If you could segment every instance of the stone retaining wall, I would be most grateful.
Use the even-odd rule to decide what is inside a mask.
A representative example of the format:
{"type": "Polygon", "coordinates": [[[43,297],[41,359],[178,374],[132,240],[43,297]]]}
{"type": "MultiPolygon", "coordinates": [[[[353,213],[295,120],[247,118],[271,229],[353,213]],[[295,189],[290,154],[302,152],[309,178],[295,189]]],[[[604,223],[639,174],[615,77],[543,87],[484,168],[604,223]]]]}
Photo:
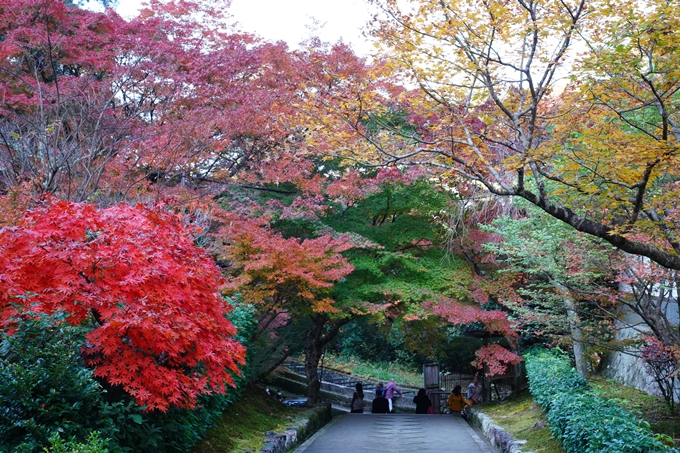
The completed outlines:
{"type": "Polygon", "coordinates": [[[320,404],[303,412],[281,433],[267,432],[268,437],[264,440],[265,446],[261,449],[261,453],[284,453],[290,450],[295,446],[301,443],[331,420],[331,404],[320,404]]]}
{"type": "Polygon", "coordinates": [[[498,448],[501,453],[531,453],[533,452],[523,451],[522,448],[526,441],[518,440],[513,440],[509,433],[499,426],[495,424],[491,418],[474,407],[469,412],[469,423],[474,427],[482,431],[483,434],[494,447],[498,448]]]}
{"type": "MultiPolygon", "coordinates": [[[[267,378],[267,382],[271,387],[278,388],[282,388],[290,392],[304,395],[306,391],[306,378],[298,374],[286,369],[281,369],[267,378]]],[[[346,387],[323,381],[320,388],[321,397],[325,401],[344,406],[349,407],[355,389],[346,387]]],[[[405,412],[415,412],[415,406],[410,397],[397,397],[393,399],[394,406],[398,411],[405,412]]],[[[365,393],[364,402],[364,412],[371,412],[371,405],[374,395],[365,393]]]]}

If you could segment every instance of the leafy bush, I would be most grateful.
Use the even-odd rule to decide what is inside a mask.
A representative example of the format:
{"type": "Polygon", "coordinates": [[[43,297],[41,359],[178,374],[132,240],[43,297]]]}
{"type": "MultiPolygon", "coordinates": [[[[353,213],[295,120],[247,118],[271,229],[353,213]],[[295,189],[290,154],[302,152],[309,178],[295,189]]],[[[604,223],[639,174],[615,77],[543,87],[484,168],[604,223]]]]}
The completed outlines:
{"type": "Polygon", "coordinates": [[[561,443],[566,453],[668,453],[679,451],[663,444],[650,430],[649,424],[617,406],[614,402],[597,396],[572,366],[567,355],[559,350],[538,350],[524,356],[530,389],[533,397],[546,411],[552,433],[561,443]]]}
{"type": "Polygon", "coordinates": [[[55,433],[59,432],[69,438],[85,439],[93,429],[101,427],[99,413],[101,398],[101,387],[92,375],[92,371],[84,367],[79,354],[84,339],[84,328],[66,324],[64,314],[50,316],[25,313],[23,319],[17,321],[16,330],[13,335],[1,334],[0,347],[0,451],[38,452],[48,444],[48,439],[55,433]]]}
{"type": "MultiPolygon", "coordinates": [[[[248,364],[242,368],[242,376],[233,376],[235,388],[229,390],[225,395],[215,394],[198,396],[196,408],[190,410],[173,406],[166,412],[155,411],[145,412],[128,398],[127,402],[118,402],[108,405],[107,417],[113,417],[117,432],[113,433],[103,432],[108,436],[116,439],[123,452],[146,453],[183,453],[188,451],[199,441],[204,438],[208,429],[212,427],[224,411],[239,398],[248,381],[248,364]]],[[[255,326],[252,306],[240,303],[236,300],[228,300],[235,308],[227,315],[237,330],[235,339],[245,346],[249,346],[248,341],[255,326]]]]}
{"type": "Polygon", "coordinates": [[[109,451],[106,447],[107,441],[101,438],[97,431],[93,431],[88,437],[86,443],[79,443],[72,439],[68,442],[64,443],[60,436],[56,433],[52,435],[49,440],[51,447],[44,450],[48,453],[108,453],[109,451]]]}
{"type": "MultiPolygon", "coordinates": [[[[98,430],[104,437],[109,439],[108,448],[112,453],[122,453],[136,451],[153,451],[161,445],[161,431],[132,399],[126,396],[127,401],[104,389],[94,377],[92,371],[84,366],[80,354],[87,328],[80,326],[72,326],[66,322],[67,316],[61,312],[51,316],[26,312],[16,320],[16,331],[9,335],[4,333],[0,345],[0,451],[27,453],[42,452],[47,445],[60,435],[74,442],[88,438],[93,430],[98,430]]],[[[61,440],[55,440],[54,449],[62,448],[61,440]]]]}
{"type": "Polygon", "coordinates": [[[668,406],[671,413],[673,413],[674,409],[675,398],[677,394],[677,371],[678,365],[677,354],[678,352],[676,348],[666,346],[660,341],[654,337],[650,336],[645,339],[645,343],[641,350],[642,357],[647,373],[654,378],[668,406]]]}
{"type": "MultiPolygon", "coordinates": [[[[16,330],[12,335],[2,334],[0,341],[0,452],[33,453],[41,452],[51,441],[54,453],[71,450],[78,453],[98,452],[95,448],[99,438],[88,438],[95,429],[107,442],[107,450],[111,453],[163,453],[186,452],[201,439],[226,408],[236,400],[248,380],[247,367],[243,367],[243,376],[233,376],[237,389],[231,389],[227,395],[201,395],[194,410],[172,407],[166,412],[154,411],[146,412],[127,394],[119,388],[103,388],[84,365],[80,356],[87,328],[68,325],[64,314],[48,316],[25,313],[22,319],[17,319],[16,330]],[[59,436],[71,441],[64,444],[59,436]],[[88,444],[77,444],[87,438],[88,444]]],[[[251,306],[237,304],[228,317],[238,327],[238,340],[246,346],[254,325],[251,306]]]]}

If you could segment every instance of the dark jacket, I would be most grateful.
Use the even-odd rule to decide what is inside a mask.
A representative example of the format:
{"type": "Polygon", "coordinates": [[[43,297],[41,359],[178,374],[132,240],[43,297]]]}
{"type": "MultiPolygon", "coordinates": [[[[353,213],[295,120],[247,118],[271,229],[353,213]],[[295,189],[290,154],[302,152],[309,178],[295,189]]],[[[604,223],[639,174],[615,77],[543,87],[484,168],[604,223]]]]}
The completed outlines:
{"type": "Polygon", "coordinates": [[[388,413],[389,411],[389,406],[388,401],[385,397],[379,396],[374,399],[372,403],[372,408],[371,412],[374,413],[388,413]]]}
{"type": "Polygon", "coordinates": [[[427,410],[431,405],[431,401],[427,395],[416,395],[413,400],[416,405],[416,414],[427,414],[427,410]]]}

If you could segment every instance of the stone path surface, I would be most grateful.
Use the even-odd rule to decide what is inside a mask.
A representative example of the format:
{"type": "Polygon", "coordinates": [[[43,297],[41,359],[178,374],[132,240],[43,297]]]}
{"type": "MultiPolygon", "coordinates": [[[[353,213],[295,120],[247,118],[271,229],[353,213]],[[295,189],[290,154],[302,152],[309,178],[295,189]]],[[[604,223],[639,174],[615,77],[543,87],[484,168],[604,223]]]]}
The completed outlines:
{"type": "Polygon", "coordinates": [[[474,430],[459,416],[444,415],[382,414],[346,414],[335,418],[311,438],[300,446],[294,453],[323,453],[384,452],[404,453],[408,452],[431,453],[449,452],[462,453],[496,453],[495,449],[486,444],[474,430]]]}

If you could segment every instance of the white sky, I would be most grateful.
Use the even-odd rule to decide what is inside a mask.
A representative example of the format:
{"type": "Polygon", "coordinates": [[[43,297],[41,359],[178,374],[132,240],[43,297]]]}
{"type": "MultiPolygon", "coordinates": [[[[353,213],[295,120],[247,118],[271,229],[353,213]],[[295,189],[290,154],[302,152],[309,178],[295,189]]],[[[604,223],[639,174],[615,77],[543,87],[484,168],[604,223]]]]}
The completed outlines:
{"type": "MultiPolygon", "coordinates": [[[[369,6],[365,0],[232,0],[230,12],[243,30],[273,41],[283,40],[293,48],[303,40],[311,35],[316,35],[324,41],[333,43],[341,39],[346,43],[351,44],[357,54],[364,55],[370,51],[370,45],[361,34],[361,30],[370,19],[369,6]]],[[[137,0],[119,0],[118,12],[125,17],[133,16],[141,2],[137,0]]]]}

